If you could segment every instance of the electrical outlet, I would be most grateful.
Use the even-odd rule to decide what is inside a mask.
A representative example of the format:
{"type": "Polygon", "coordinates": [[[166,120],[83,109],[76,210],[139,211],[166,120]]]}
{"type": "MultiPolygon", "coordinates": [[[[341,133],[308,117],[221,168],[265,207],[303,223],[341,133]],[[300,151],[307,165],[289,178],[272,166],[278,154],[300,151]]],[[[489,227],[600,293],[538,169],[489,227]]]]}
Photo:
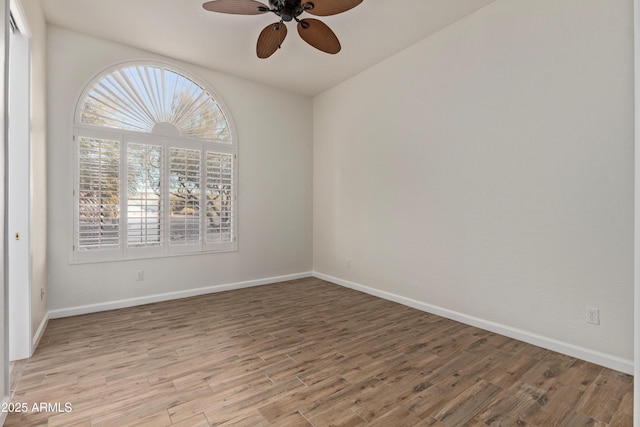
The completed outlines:
{"type": "Polygon", "coordinates": [[[136,281],[143,281],[144,279],[144,271],[142,270],[138,270],[140,271],[137,271],[136,281]]]}
{"type": "Polygon", "coordinates": [[[599,310],[600,309],[587,307],[586,310],[586,319],[587,323],[591,324],[598,325],[600,324],[599,311],[599,310]]]}

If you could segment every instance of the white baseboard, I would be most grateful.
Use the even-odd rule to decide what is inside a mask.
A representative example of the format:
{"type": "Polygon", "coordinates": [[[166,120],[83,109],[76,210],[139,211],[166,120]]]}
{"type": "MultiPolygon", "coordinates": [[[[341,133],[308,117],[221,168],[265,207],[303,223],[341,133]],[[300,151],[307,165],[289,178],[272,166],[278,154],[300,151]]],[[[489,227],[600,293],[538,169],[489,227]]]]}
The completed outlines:
{"type": "Polygon", "coordinates": [[[628,374],[633,375],[634,371],[634,361],[595,351],[525,331],[478,318],[391,293],[342,279],[320,273],[314,271],[313,276],[320,279],[342,286],[359,291],[423,311],[502,335],[573,357],[593,363],[628,374]]]}
{"type": "Polygon", "coordinates": [[[53,310],[49,310],[48,317],[53,319],[97,312],[117,309],[170,300],[226,291],[258,286],[298,279],[312,277],[312,272],[303,272],[300,273],[227,284],[217,285],[187,290],[152,295],[103,303],[79,306],[53,310]]]}
{"type": "Polygon", "coordinates": [[[47,312],[43,318],[36,332],[33,337],[32,344],[32,349],[34,353],[43,335],[49,320],[50,316],[48,312],[47,312]]]}

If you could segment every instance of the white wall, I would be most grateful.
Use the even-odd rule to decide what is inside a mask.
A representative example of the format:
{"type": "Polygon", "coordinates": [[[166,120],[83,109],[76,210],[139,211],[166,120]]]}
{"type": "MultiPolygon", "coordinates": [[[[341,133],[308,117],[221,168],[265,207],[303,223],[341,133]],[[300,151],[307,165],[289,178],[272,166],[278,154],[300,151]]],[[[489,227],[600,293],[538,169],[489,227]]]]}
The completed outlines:
{"type": "Polygon", "coordinates": [[[312,99],[162,57],[146,52],[50,26],[47,33],[48,109],[48,149],[49,271],[49,307],[53,315],[72,308],[161,294],[187,291],[193,289],[311,272],[312,265],[312,99]],[[171,62],[185,68],[205,81],[219,94],[231,112],[238,131],[239,145],[239,196],[238,200],[239,248],[237,252],[174,257],[146,260],[84,264],[69,264],[72,243],[72,194],[71,135],[72,116],[80,91],[97,73],[119,62],[144,58],[171,62]],[[144,281],[136,282],[136,270],[145,270],[144,281]]]}
{"type": "Polygon", "coordinates": [[[607,363],[626,371],[633,370],[633,200],[634,182],[633,43],[632,0],[500,0],[328,91],[314,99],[314,272],[340,282],[365,287],[370,291],[415,302],[462,319],[607,363]],[[585,323],[585,307],[600,308],[601,324],[596,326],[585,323]]]}

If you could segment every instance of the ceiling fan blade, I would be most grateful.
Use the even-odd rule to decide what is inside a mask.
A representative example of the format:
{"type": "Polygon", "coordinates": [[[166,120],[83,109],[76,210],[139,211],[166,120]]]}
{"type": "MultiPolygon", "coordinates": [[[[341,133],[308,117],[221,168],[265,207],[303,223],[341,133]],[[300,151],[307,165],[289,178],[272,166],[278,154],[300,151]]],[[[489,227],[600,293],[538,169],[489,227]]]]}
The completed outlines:
{"type": "Polygon", "coordinates": [[[304,8],[309,13],[318,16],[326,16],[338,14],[344,12],[353,8],[360,4],[364,0],[309,0],[307,3],[313,4],[313,8],[304,8]]]}
{"type": "Polygon", "coordinates": [[[298,24],[298,32],[302,39],[312,46],[327,53],[334,54],[338,53],[341,49],[340,43],[334,32],[324,23],[316,19],[309,18],[300,20],[298,24]]]}
{"type": "Polygon", "coordinates": [[[252,15],[262,14],[269,11],[269,7],[262,3],[254,0],[213,0],[203,4],[203,8],[209,11],[229,14],[252,15]]]}
{"type": "Polygon", "coordinates": [[[279,22],[274,24],[271,24],[263,29],[259,36],[256,49],[258,57],[263,59],[269,57],[276,52],[284,40],[287,34],[287,26],[279,22]]]}

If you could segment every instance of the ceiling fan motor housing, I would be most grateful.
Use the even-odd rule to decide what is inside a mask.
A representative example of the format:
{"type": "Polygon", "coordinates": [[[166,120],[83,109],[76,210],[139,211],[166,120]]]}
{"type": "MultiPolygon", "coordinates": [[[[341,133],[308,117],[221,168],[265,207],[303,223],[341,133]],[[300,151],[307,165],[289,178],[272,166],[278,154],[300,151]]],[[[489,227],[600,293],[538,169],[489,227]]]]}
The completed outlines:
{"type": "Polygon", "coordinates": [[[309,10],[309,6],[310,4],[312,9],[312,3],[308,3],[302,4],[302,0],[269,0],[269,3],[273,12],[280,17],[283,21],[288,22],[294,20],[306,10],[309,10]]]}

